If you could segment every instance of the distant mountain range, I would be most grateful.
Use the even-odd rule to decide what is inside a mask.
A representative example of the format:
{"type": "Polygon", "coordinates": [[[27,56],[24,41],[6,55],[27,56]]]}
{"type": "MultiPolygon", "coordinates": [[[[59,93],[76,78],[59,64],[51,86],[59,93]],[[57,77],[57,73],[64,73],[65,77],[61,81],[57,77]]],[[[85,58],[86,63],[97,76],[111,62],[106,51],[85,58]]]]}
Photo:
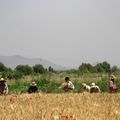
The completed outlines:
{"type": "Polygon", "coordinates": [[[38,58],[28,58],[18,55],[14,55],[16,56],[0,56],[0,62],[4,64],[4,65],[13,69],[18,65],[25,65],[34,66],[36,64],[41,64],[46,68],[48,68],[50,65],[53,69],[58,70],[65,70],[66,68],[60,65],[58,65],[44,59],[38,58]]]}

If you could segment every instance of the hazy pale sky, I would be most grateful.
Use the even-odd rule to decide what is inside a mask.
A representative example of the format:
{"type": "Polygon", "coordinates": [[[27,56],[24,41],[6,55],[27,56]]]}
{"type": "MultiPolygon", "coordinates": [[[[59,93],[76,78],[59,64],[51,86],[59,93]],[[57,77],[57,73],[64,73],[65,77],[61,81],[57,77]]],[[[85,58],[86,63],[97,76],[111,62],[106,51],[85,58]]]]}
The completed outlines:
{"type": "Polygon", "coordinates": [[[120,57],[119,53],[120,49],[119,44],[120,46],[120,0],[0,0],[0,55],[22,55],[26,57],[35,58],[43,58],[51,61],[54,63],[59,64],[65,66],[78,66],[83,62],[88,62],[92,63],[101,62],[105,60],[115,65],[120,65],[120,57]]]}

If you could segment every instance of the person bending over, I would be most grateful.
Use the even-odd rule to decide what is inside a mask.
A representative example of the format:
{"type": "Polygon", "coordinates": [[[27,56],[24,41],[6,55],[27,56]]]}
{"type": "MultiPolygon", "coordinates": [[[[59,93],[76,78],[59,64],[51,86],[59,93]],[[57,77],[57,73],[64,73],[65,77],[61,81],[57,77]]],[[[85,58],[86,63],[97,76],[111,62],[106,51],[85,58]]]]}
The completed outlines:
{"type": "Polygon", "coordinates": [[[61,89],[65,92],[73,92],[74,88],[75,88],[72,82],[71,82],[69,77],[66,77],[65,80],[65,82],[58,88],[61,89]]]}

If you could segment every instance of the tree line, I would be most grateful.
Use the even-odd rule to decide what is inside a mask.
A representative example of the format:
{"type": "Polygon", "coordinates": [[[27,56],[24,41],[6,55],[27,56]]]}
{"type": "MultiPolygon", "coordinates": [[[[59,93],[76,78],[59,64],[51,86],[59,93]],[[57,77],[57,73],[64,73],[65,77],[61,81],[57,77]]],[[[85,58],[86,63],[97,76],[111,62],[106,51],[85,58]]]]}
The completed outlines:
{"type": "Polygon", "coordinates": [[[104,61],[105,62],[98,63],[94,65],[93,65],[89,63],[83,63],[77,68],[79,69],[73,69],[65,71],[70,74],[73,73],[80,74],[78,75],[82,74],[86,73],[84,74],[89,73],[106,73],[111,74],[112,73],[116,73],[120,72],[120,68],[117,67],[119,66],[111,66],[108,62],[104,61]]]}
{"type": "Polygon", "coordinates": [[[78,70],[82,73],[113,73],[119,71],[119,68],[116,66],[112,66],[107,62],[105,61],[101,63],[97,63],[96,65],[92,65],[88,63],[83,63],[80,65],[78,70]]]}
{"type": "Polygon", "coordinates": [[[15,78],[13,79],[19,79],[23,77],[24,76],[33,75],[31,74],[36,75],[43,74],[49,72],[55,72],[55,70],[50,66],[48,69],[43,67],[43,65],[39,64],[37,64],[32,67],[28,65],[20,65],[16,66],[16,68],[14,70],[5,66],[3,63],[0,63],[0,73],[1,77],[11,79],[15,78]]]}
{"type": "MultiPolygon", "coordinates": [[[[1,77],[2,77],[10,79],[19,79],[24,76],[33,75],[38,75],[43,74],[49,72],[57,72],[50,66],[48,69],[43,67],[43,65],[39,64],[37,64],[31,67],[32,66],[26,65],[20,65],[16,66],[16,68],[14,70],[5,66],[3,63],[0,63],[0,73],[1,77]]],[[[84,73],[113,73],[119,71],[120,71],[120,69],[116,66],[112,66],[111,68],[111,65],[107,62],[105,61],[101,63],[97,63],[96,65],[93,65],[89,63],[82,63],[79,67],[78,69],[74,70],[68,70],[67,72],[73,73],[78,72],[83,74],[84,73]]],[[[64,72],[63,70],[62,72],[64,72]]]]}

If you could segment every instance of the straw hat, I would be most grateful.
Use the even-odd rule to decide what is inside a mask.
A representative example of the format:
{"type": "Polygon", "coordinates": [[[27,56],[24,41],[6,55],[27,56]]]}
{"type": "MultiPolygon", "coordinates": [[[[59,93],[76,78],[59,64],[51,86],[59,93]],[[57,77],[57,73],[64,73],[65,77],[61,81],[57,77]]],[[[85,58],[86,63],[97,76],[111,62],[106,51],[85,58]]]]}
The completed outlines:
{"type": "Polygon", "coordinates": [[[37,86],[36,82],[32,82],[31,86],[32,85],[33,86],[37,86]]]}
{"type": "Polygon", "coordinates": [[[90,85],[95,86],[95,83],[93,83],[90,85]]]}
{"type": "Polygon", "coordinates": [[[2,79],[1,77],[0,82],[6,82],[6,81],[3,77],[2,79]]]}
{"type": "Polygon", "coordinates": [[[87,85],[84,83],[82,83],[82,86],[86,87],[87,85]]]}
{"type": "Polygon", "coordinates": [[[116,79],[115,75],[111,74],[110,77],[110,79],[114,79],[115,80],[116,79]]]}

